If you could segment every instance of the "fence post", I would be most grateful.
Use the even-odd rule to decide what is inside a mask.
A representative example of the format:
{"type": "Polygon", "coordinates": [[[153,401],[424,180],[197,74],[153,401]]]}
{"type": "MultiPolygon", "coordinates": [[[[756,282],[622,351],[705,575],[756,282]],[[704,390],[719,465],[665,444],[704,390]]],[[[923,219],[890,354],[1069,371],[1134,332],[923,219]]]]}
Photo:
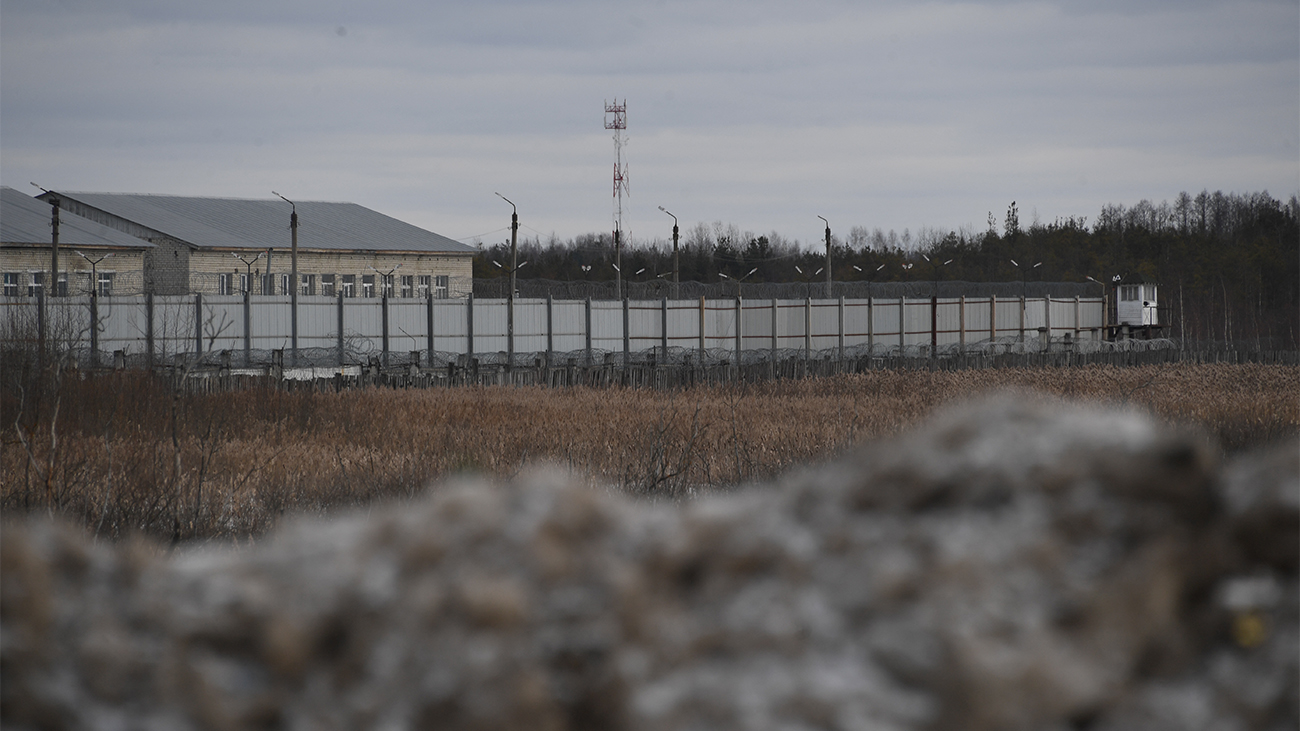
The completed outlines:
{"type": "Polygon", "coordinates": [[[699,300],[699,314],[698,319],[699,323],[698,334],[698,345],[700,364],[703,367],[706,347],[705,346],[705,311],[706,303],[705,296],[702,295],[699,300]]]}
{"type": "Polygon", "coordinates": [[[735,300],[735,325],[736,329],[735,340],[735,357],[736,367],[739,368],[743,346],[742,321],[743,305],[742,298],[738,295],[735,300]]]}
{"type": "Polygon", "coordinates": [[[964,294],[960,296],[959,305],[960,309],[959,314],[959,355],[964,355],[965,351],[966,331],[966,299],[964,294]]]}
{"type": "Polygon", "coordinates": [[[195,338],[197,355],[201,358],[203,353],[202,336],[202,293],[195,293],[195,338]]]}
{"type": "Polygon", "coordinates": [[[899,301],[899,356],[903,357],[905,349],[906,322],[905,309],[905,296],[900,296],[899,301]]]}
{"type": "Polygon", "coordinates": [[[434,364],[434,356],[435,350],[434,341],[435,333],[434,310],[434,302],[432,288],[429,288],[426,299],[426,325],[428,357],[428,362],[431,369],[434,364]]]}
{"type": "Polygon", "coordinates": [[[97,283],[92,283],[92,288],[90,302],[91,325],[90,329],[91,341],[91,367],[96,369],[99,365],[99,315],[98,304],[97,283]]]}
{"type": "Polygon", "coordinates": [[[804,358],[805,362],[810,359],[811,355],[812,329],[812,301],[810,297],[805,297],[804,317],[805,341],[805,353],[804,358]]]}
{"type": "Polygon", "coordinates": [[[1050,294],[1044,294],[1044,310],[1045,332],[1044,352],[1050,352],[1050,346],[1052,335],[1051,314],[1050,309],[1051,301],[1050,294]]]}
{"type": "Polygon", "coordinates": [[[147,292],[145,296],[146,320],[146,346],[147,356],[146,360],[148,368],[152,371],[154,364],[155,345],[154,316],[154,296],[152,292],[147,292]]]}
{"type": "Polygon", "coordinates": [[[868,296],[867,303],[867,326],[868,348],[868,357],[874,355],[874,300],[868,296]]]}
{"type": "Polygon", "coordinates": [[[841,295],[838,299],[838,352],[839,360],[843,362],[845,355],[845,298],[841,295]]]}
{"type": "Polygon", "coordinates": [[[475,353],[474,344],[474,296],[471,291],[467,299],[467,348],[466,352],[467,356],[467,364],[473,362],[475,353]]]}
{"type": "Polygon", "coordinates": [[[585,335],[585,346],[586,366],[589,367],[593,365],[592,321],[592,302],[590,297],[585,299],[585,323],[584,327],[585,335]]]}
{"type": "Polygon", "coordinates": [[[990,342],[991,344],[996,342],[997,334],[997,325],[996,320],[997,306],[997,295],[993,293],[990,297],[990,342]]]}
{"type": "Polygon", "coordinates": [[[338,360],[340,368],[346,365],[344,346],[344,293],[341,287],[338,293],[337,308],[337,331],[336,338],[337,342],[338,360]]]}
{"type": "Polygon", "coordinates": [[[1077,343],[1081,335],[1080,328],[1081,302],[1080,296],[1076,295],[1074,305],[1074,327],[1073,340],[1077,343]]]}
{"type": "Polygon", "coordinates": [[[384,367],[389,367],[389,312],[387,287],[384,287],[384,292],[381,298],[380,304],[381,310],[381,334],[382,362],[384,367]]]}
{"type": "Polygon", "coordinates": [[[771,302],[771,341],[772,359],[774,363],[777,357],[778,345],[778,318],[779,300],[774,297],[771,302]]]}
{"type": "Polygon", "coordinates": [[[548,292],[546,302],[546,359],[545,364],[548,371],[552,367],[553,355],[553,295],[548,292]]]}
{"type": "Polygon", "coordinates": [[[661,299],[661,360],[666,366],[668,362],[668,300],[666,296],[661,299]]]}
{"type": "Polygon", "coordinates": [[[1019,342],[1023,344],[1025,340],[1026,300],[1025,296],[1023,294],[1019,300],[1020,305],[1019,320],[1019,342]]]}
{"type": "Polygon", "coordinates": [[[250,300],[251,281],[249,287],[245,289],[243,299],[243,328],[244,354],[245,368],[251,364],[251,298],[250,300]]]}
{"type": "Polygon", "coordinates": [[[622,302],[622,324],[623,356],[623,367],[625,371],[629,367],[630,361],[630,343],[629,320],[629,299],[625,296],[622,302]]]}
{"type": "Polygon", "coordinates": [[[931,296],[931,345],[930,358],[937,358],[937,294],[931,296]]]}

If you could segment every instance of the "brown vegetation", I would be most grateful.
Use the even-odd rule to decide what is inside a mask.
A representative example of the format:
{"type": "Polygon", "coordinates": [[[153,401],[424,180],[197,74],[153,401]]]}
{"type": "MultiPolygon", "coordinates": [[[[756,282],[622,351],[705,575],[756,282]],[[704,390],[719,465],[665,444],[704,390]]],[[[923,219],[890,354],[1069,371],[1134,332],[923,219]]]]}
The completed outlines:
{"type": "Polygon", "coordinates": [[[594,482],[649,496],[680,497],[699,489],[767,478],[798,464],[824,459],[859,441],[897,433],[944,403],[1001,388],[1027,389],[1068,398],[1133,405],[1169,421],[1197,425],[1231,451],[1292,436],[1300,425],[1300,369],[1283,365],[1159,366],[1155,367],[911,372],[882,371],[825,379],[667,391],[607,389],[485,388],[410,390],[356,390],[333,393],[257,389],[217,395],[179,395],[165,380],[134,372],[58,382],[5,394],[0,465],[0,498],[6,515],[47,510],[69,514],[102,536],[116,537],[138,531],[173,540],[260,535],[286,510],[318,511],[418,492],[432,480],[467,469],[507,477],[529,462],[551,461],[591,476],[594,482]]]}

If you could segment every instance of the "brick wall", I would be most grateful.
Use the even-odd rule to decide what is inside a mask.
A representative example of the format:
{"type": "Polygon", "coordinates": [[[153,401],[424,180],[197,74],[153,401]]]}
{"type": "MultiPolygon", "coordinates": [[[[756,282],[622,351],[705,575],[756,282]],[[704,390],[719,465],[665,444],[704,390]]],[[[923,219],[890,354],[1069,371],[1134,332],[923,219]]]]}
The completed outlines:
{"type": "MultiPolygon", "coordinates": [[[[51,262],[51,253],[49,247],[7,247],[0,250],[0,270],[5,274],[17,275],[18,296],[27,296],[29,287],[33,282],[33,275],[40,272],[48,279],[51,262]]],[[[112,295],[137,295],[145,292],[144,271],[144,250],[115,250],[112,257],[102,260],[97,268],[100,273],[112,274],[112,295]]],[[[67,282],[68,295],[84,295],[91,291],[92,266],[73,249],[60,246],[59,257],[59,268],[67,282]]],[[[100,258],[105,252],[85,250],[92,259],[100,258]]]]}

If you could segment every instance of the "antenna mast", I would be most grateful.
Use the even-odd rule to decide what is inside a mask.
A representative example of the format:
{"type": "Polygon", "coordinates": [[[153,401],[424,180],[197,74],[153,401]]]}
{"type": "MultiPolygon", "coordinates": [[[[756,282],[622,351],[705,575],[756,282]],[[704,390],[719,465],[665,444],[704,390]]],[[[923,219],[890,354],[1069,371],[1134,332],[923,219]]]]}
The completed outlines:
{"type": "Polygon", "coordinates": [[[613,174],[614,220],[614,239],[616,260],[615,264],[616,274],[616,299],[622,299],[621,284],[621,266],[623,195],[629,193],[626,167],[622,160],[621,152],[626,141],[623,136],[623,132],[626,128],[626,99],[620,104],[616,98],[613,103],[605,102],[605,110],[604,127],[608,130],[614,130],[613,138],[615,143],[616,159],[613,174]]]}

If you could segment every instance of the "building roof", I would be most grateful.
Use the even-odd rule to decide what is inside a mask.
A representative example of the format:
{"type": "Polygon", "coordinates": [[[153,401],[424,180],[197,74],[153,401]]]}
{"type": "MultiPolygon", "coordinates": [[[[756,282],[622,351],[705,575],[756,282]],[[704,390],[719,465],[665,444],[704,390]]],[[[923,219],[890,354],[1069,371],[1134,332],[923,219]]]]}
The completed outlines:
{"type": "MultiPolygon", "coordinates": [[[[58,192],[62,196],[200,248],[288,248],[290,244],[289,219],[290,205],[281,199],[243,199],[134,194],[58,192]]],[[[306,201],[295,202],[299,218],[298,242],[301,250],[353,250],[464,254],[476,253],[474,248],[356,204],[306,201]]]]}
{"type": "MultiPolygon", "coordinates": [[[[49,246],[52,240],[51,223],[51,204],[7,186],[0,186],[0,243],[12,244],[49,246]]],[[[63,210],[60,214],[60,246],[74,247],[153,248],[151,243],[63,210]]]]}

